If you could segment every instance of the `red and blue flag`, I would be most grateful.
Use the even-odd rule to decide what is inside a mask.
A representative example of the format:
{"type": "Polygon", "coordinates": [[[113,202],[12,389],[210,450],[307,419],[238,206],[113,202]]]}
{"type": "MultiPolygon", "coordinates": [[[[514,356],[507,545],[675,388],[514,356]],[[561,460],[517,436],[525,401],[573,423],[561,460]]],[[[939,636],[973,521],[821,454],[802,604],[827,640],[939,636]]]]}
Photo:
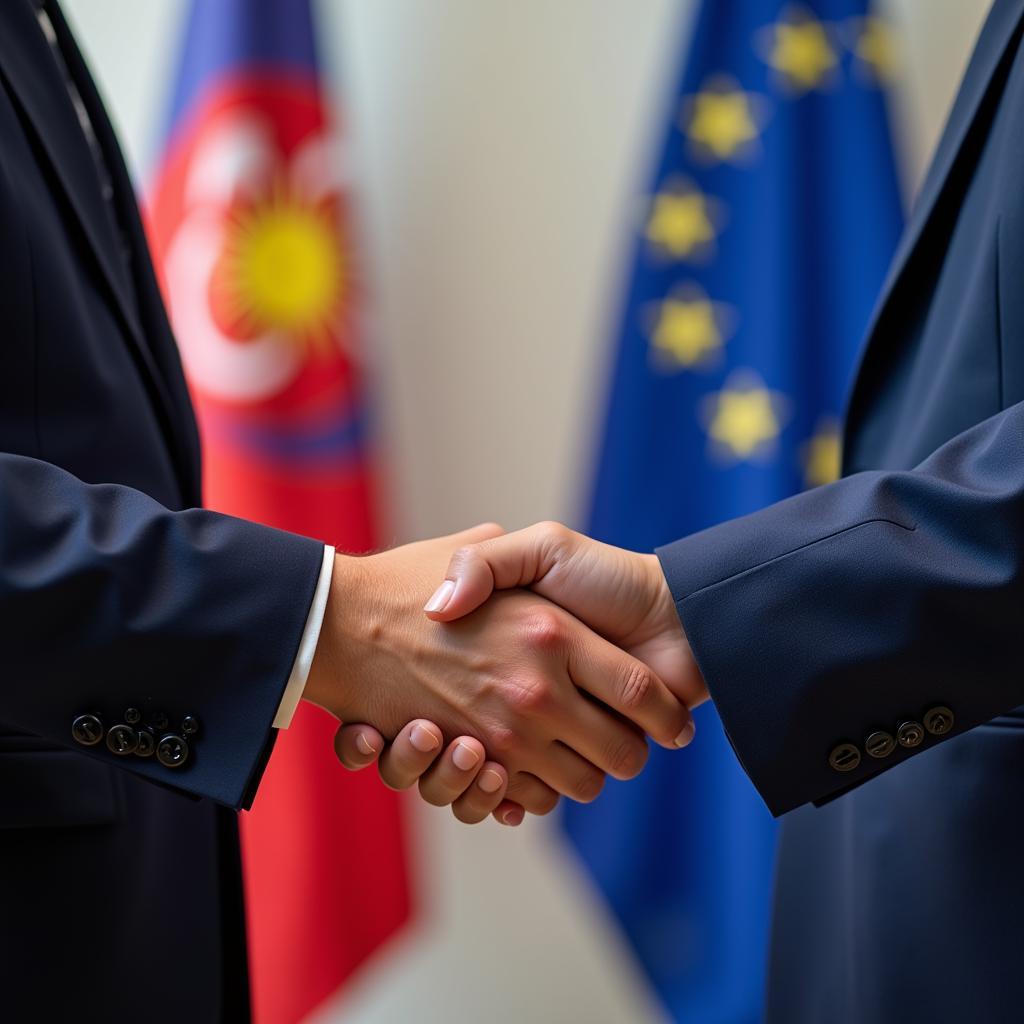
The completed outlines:
{"type": "MultiPolygon", "coordinates": [[[[212,508],[324,540],[346,551],[368,551],[375,543],[374,475],[367,434],[367,408],[358,350],[362,295],[338,125],[326,109],[309,0],[195,0],[191,7],[163,157],[149,209],[152,239],[202,434],[205,501],[212,508]]],[[[371,777],[347,776],[334,761],[331,742],[335,722],[317,710],[302,705],[290,729],[281,733],[255,805],[242,824],[253,1004],[257,1022],[297,1022],[337,991],[351,973],[410,917],[410,894],[399,799],[371,777]]]]}

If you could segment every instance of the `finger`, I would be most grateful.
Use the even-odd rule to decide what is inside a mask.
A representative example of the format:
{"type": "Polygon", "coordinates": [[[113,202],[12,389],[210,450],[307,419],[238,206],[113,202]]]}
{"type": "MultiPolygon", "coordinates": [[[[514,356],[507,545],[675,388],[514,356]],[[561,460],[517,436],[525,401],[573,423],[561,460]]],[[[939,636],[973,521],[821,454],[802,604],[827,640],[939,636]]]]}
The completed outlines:
{"type": "Polygon", "coordinates": [[[572,698],[562,720],[558,723],[557,732],[562,743],[574,751],[597,769],[617,779],[624,780],[636,777],[646,764],[649,752],[644,736],[628,722],[623,721],[608,709],[582,693],[577,693],[572,698]]]}
{"type": "Polygon", "coordinates": [[[604,787],[605,773],[575,751],[564,745],[556,742],[538,759],[534,774],[555,791],[580,803],[590,803],[598,796],[604,787]]]}
{"type": "Polygon", "coordinates": [[[475,780],[453,804],[453,812],[456,818],[463,823],[474,824],[485,820],[503,801],[508,784],[508,775],[504,768],[495,762],[484,762],[475,780]]]}
{"type": "Polygon", "coordinates": [[[419,780],[419,793],[425,801],[435,806],[449,806],[469,788],[481,770],[485,757],[483,745],[473,737],[460,737],[452,742],[442,756],[438,757],[432,766],[419,780]]]}
{"type": "Polygon", "coordinates": [[[425,606],[426,615],[436,621],[451,621],[466,615],[484,603],[494,590],[528,586],[540,581],[553,566],[566,560],[584,538],[559,524],[541,523],[523,530],[459,547],[452,556],[445,579],[425,606]]]}
{"type": "Polygon", "coordinates": [[[504,535],[506,531],[496,522],[485,522],[458,532],[449,535],[443,539],[450,543],[452,550],[461,546],[470,546],[486,542],[504,535]]]}
{"type": "Polygon", "coordinates": [[[438,726],[426,720],[416,720],[407,724],[381,756],[379,763],[380,777],[391,789],[402,790],[409,788],[428,770],[440,752],[443,740],[442,733],[438,726]]]}
{"type": "MultiPolygon", "coordinates": [[[[674,749],[687,745],[693,737],[693,721],[689,710],[645,663],[625,653],[612,644],[579,625],[569,649],[569,674],[576,686],[626,718],[663,747],[674,749]]],[[[573,743],[572,747],[605,771],[611,771],[606,761],[594,761],[588,751],[573,743]]]]}
{"type": "Polygon", "coordinates": [[[525,809],[520,805],[507,799],[502,801],[493,813],[494,817],[500,824],[511,827],[516,827],[522,823],[525,817],[525,809]]]}
{"type": "Polygon", "coordinates": [[[518,772],[511,776],[503,803],[513,802],[530,813],[541,816],[550,813],[559,803],[559,794],[534,775],[527,772],[518,772]]]}
{"type": "Polygon", "coordinates": [[[363,724],[342,724],[336,732],[334,742],[336,755],[343,766],[352,771],[357,771],[375,762],[385,746],[385,741],[382,735],[373,727],[363,724]]]}

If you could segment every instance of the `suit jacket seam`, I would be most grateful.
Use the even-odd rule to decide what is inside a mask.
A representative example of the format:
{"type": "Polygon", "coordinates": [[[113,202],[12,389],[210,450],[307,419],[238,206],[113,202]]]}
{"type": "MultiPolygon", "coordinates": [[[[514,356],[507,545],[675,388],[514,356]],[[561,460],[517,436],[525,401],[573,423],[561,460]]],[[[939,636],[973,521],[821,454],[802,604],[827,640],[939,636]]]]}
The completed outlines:
{"type": "Polygon", "coordinates": [[[878,523],[895,526],[907,532],[916,532],[916,524],[907,524],[888,517],[877,516],[869,518],[807,541],[791,549],[735,572],[705,585],[678,599],[675,603],[679,607],[692,598],[731,582],[735,582],[743,577],[819,544],[844,535],[865,526],[878,523]]]}

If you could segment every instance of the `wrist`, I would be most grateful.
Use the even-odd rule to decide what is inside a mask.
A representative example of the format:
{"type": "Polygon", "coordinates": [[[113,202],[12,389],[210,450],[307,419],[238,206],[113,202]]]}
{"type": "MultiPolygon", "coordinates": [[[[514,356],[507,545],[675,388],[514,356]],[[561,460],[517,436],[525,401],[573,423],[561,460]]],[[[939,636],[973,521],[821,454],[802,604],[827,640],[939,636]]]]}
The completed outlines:
{"type": "Polygon", "coordinates": [[[352,715],[356,714],[359,671],[358,661],[370,630],[364,613],[369,601],[371,575],[366,564],[367,559],[336,553],[321,632],[304,693],[304,699],[324,708],[342,720],[352,720],[352,715]]]}
{"type": "Polygon", "coordinates": [[[662,635],[669,639],[685,639],[685,632],[676,610],[673,596],[657,555],[653,554],[637,555],[641,559],[647,579],[646,590],[649,596],[649,606],[645,617],[648,635],[662,635]]]}

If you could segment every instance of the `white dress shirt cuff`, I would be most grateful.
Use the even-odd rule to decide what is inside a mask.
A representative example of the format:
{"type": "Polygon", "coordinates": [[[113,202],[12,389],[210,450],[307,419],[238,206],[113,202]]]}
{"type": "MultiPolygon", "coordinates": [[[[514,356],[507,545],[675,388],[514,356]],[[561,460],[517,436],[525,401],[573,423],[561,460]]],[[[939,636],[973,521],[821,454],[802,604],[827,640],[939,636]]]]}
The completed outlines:
{"type": "Polygon", "coordinates": [[[334,564],[335,548],[329,545],[325,545],[321,570],[298,649],[283,696],[273,723],[273,728],[284,729],[289,727],[303,694],[321,631],[328,597],[334,564]]]}

